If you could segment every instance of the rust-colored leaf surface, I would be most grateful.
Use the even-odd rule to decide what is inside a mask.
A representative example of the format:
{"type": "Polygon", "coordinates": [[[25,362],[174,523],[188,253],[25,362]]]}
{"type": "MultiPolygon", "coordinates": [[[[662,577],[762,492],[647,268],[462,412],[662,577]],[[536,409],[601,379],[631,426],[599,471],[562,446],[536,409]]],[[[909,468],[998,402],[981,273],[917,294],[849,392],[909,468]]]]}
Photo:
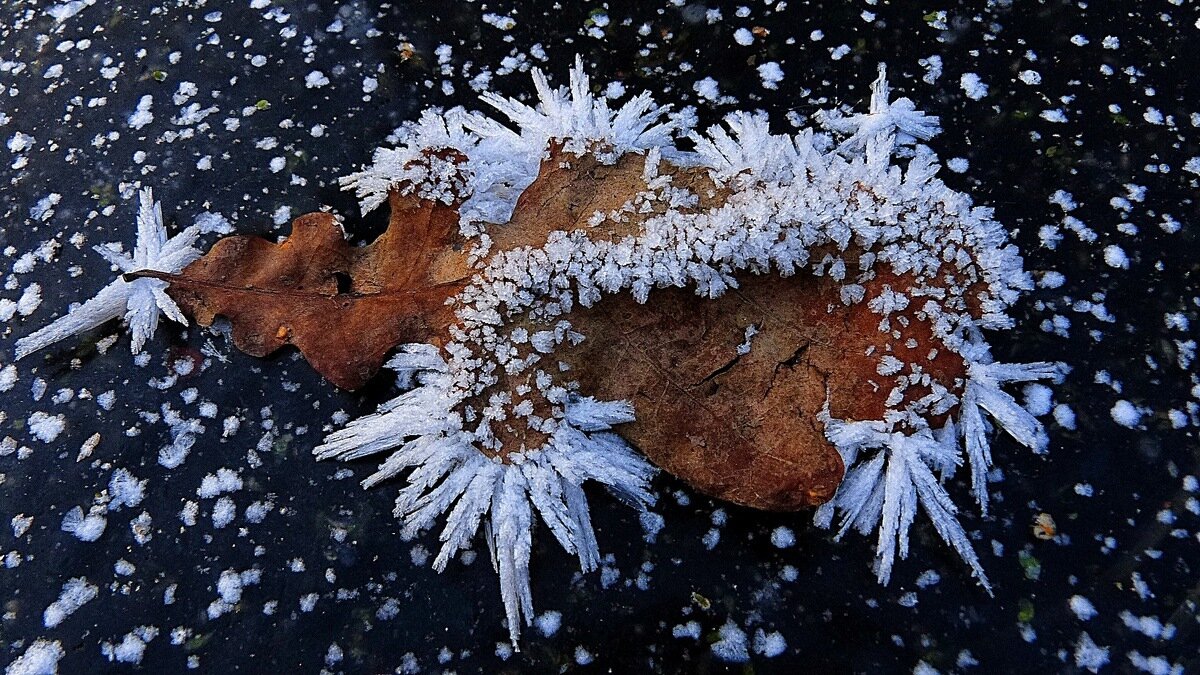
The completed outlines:
{"type": "MultiPolygon", "coordinates": [[[[603,399],[633,400],[639,418],[619,430],[656,464],[709,495],[762,510],[791,510],[819,505],[831,498],[845,473],[841,457],[825,437],[818,418],[827,400],[831,416],[843,419],[882,419],[888,382],[875,372],[877,361],[866,356],[872,344],[881,345],[885,336],[877,330],[878,318],[861,304],[827,313],[831,301],[840,307],[837,284],[817,277],[782,278],[773,276],[744,276],[740,288],[714,300],[699,298],[687,288],[653,291],[647,304],[641,305],[625,294],[571,314],[572,324],[588,338],[564,357],[584,391],[603,399]],[[757,327],[746,352],[746,327],[757,327]]],[[[964,373],[961,358],[928,358],[932,337],[910,350],[924,353],[920,360],[947,382],[964,373]]],[[[872,284],[868,292],[878,292],[883,284],[872,284]]]]}
{"type": "Polygon", "coordinates": [[[404,342],[442,342],[454,314],[443,303],[461,288],[469,271],[459,238],[457,209],[445,205],[394,194],[390,200],[391,214],[388,229],[372,243],[357,248],[346,241],[342,228],[330,213],[310,213],[295,219],[289,237],[278,244],[256,236],[233,236],[222,239],[204,256],[170,279],[169,293],[199,324],[208,326],[220,315],[230,320],[235,346],[250,354],[263,357],[286,345],[294,345],[317,371],[342,389],[358,389],[376,373],[393,347],[404,342]]]}

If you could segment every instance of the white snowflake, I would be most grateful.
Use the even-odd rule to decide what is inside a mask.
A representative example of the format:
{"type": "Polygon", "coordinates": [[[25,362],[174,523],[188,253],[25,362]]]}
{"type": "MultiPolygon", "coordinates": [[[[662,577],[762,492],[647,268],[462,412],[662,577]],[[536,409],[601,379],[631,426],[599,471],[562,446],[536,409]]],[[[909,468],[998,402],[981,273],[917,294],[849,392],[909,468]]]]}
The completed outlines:
{"type": "Polygon", "coordinates": [[[892,430],[893,425],[884,421],[847,422],[825,417],[826,435],[841,454],[848,472],[833,499],[818,509],[814,520],[819,526],[830,527],[836,511],[843,513],[836,537],[841,538],[852,526],[864,535],[880,528],[875,570],[881,583],[888,584],[896,555],[906,559],[908,551],[908,531],[914,520],[917,504],[923,507],[940,536],[956,550],[990,594],[991,587],[965,532],[957,518],[957,510],[943,484],[963,462],[964,450],[970,467],[973,492],[983,515],[987,515],[987,474],[992,465],[984,410],[1019,443],[1038,453],[1044,452],[1048,441],[1041,423],[999,387],[1002,383],[1061,379],[1063,367],[1053,363],[1004,364],[970,361],[957,427],[952,423],[934,433],[921,419],[906,418],[919,429],[911,434],[892,430]]]}
{"type": "MultiPolygon", "coordinates": [[[[870,152],[871,141],[880,142],[891,137],[891,142],[899,145],[911,144],[918,140],[928,140],[940,132],[939,119],[917,110],[914,102],[907,98],[890,101],[890,89],[886,77],[886,67],[880,63],[878,78],[872,83],[872,92],[868,112],[844,116],[835,112],[824,113],[819,117],[827,128],[848,136],[839,147],[840,152],[851,153],[866,150],[870,152]]],[[[887,151],[890,155],[890,146],[887,151]]]]}
{"type": "MultiPolygon", "coordinates": [[[[468,236],[480,234],[486,224],[507,222],[522,191],[535,179],[551,138],[562,142],[567,152],[581,153],[595,150],[603,161],[611,162],[624,153],[670,148],[677,123],[663,119],[670,108],[656,105],[648,92],[634,98],[613,111],[605,97],[596,98],[590,94],[590,81],[578,57],[570,73],[570,88],[553,88],[539,68],[532,71],[539,102],[534,106],[487,92],[480,99],[500,111],[517,129],[484,115],[459,109],[425,111],[417,122],[404,125],[395,136],[400,147],[378,149],[369,167],[341,179],[342,187],[355,190],[365,213],[384,203],[390,190],[416,191],[420,196],[449,203],[459,202],[461,232],[468,236]]],[[[479,254],[487,249],[485,240],[479,254]]]]}
{"type": "MultiPolygon", "coordinates": [[[[157,327],[160,313],[186,326],[187,321],[177,305],[165,292],[169,282],[148,278],[141,278],[130,281],[118,276],[93,297],[45,327],[17,341],[16,358],[21,358],[73,335],[91,330],[113,319],[123,315],[132,333],[131,346],[133,353],[138,353],[157,327]]],[[[227,225],[192,225],[173,237],[168,237],[161,213],[161,205],[154,201],[151,188],[140,191],[140,205],[137,217],[137,240],[132,256],[118,252],[107,246],[97,246],[93,249],[124,273],[147,270],[176,274],[202,254],[193,245],[205,231],[228,232],[227,225]]]]}
{"type": "Polygon", "coordinates": [[[957,510],[943,484],[962,460],[952,433],[933,434],[928,428],[912,434],[889,430],[885,422],[845,422],[826,418],[826,435],[842,455],[848,472],[833,499],[818,509],[814,520],[819,526],[830,527],[835,511],[843,512],[837,539],[852,527],[866,535],[879,528],[875,569],[880,584],[888,584],[897,554],[903,559],[908,555],[908,533],[914,521],[918,505],[926,511],[940,536],[956,550],[990,594],[990,585],[965,532],[956,517],[957,510]]]}

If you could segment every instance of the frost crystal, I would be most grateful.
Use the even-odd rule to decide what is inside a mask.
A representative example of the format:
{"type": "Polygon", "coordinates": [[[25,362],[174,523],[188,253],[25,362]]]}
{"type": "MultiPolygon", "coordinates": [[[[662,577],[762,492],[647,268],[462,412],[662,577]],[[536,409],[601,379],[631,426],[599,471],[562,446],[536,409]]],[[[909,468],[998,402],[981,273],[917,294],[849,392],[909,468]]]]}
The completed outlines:
{"type": "MultiPolygon", "coordinates": [[[[168,282],[156,279],[144,278],[127,281],[119,277],[102,289],[91,299],[76,307],[49,325],[17,341],[16,358],[19,359],[73,335],[94,329],[110,320],[123,315],[132,333],[131,349],[136,355],[155,330],[161,313],[185,326],[188,322],[177,305],[165,292],[168,282]]],[[[206,228],[199,225],[192,225],[173,237],[168,237],[162,218],[161,205],[154,201],[151,189],[145,188],[140,193],[140,206],[137,217],[137,242],[132,256],[119,252],[108,246],[97,246],[93,249],[123,273],[147,270],[176,274],[202,254],[193,245],[206,228]]],[[[228,231],[228,225],[216,231],[228,231]]]]}
{"type": "Polygon", "coordinates": [[[431,527],[438,518],[448,513],[440,538],[443,544],[432,566],[441,573],[457,552],[467,547],[483,524],[493,564],[500,576],[501,591],[513,643],[519,637],[522,617],[529,624],[534,615],[529,585],[529,569],[534,511],[565,550],[578,556],[583,572],[596,569],[600,556],[582,484],[593,480],[634,506],[644,508],[655,502],[648,483],[655,470],[614,434],[607,432],[611,425],[632,420],[630,406],[574,397],[564,404],[562,419],[552,420],[550,438],[542,447],[501,457],[478,451],[479,432],[466,432],[449,393],[451,381],[447,366],[430,345],[406,345],[387,365],[402,375],[418,370],[416,387],[382,405],[377,413],[352,421],[347,427],[330,435],[315,451],[318,458],[352,459],[391,450],[377,471],[362,483],[368,487],[407,472],[393,513],[403,521],[402,536],[409,538],[431,527]]]}
{"type": "MultiPolygon", "coordinates": [[[[585,339],[562,316],[623,291],[644,303],[655,288],[690,287],[701,297],[718,298],[745,273],[790,275],[807,272],[839,282],[842,305],[862,304],[880,316],[879,331],[902,343],[911,315],[928,327],[940,351],[955,355],[965,376],[943,384],[888,349],[876,355],[878,376],[893,384],[882,420],[845,420],[823,415],[827,439],[840,451],[848,471],[835,497],[816,513],[816,524],[878,535],[876,574],[883,584],[909,549],[909,530],[921,510],[987,589],[989,585],[945,483],[961,465],[969,466],[975,499],[986,513],[990,456],[985,415],[1037,453],[1048,445],[1040,423],[1001,386],[1061,377],[1056,364],[994,364],[980,330],[1011,327],[1007,309],[1033,283],[993,214],[939,181],[937,155],[921,143],[939,133],[938,119],[920,112],[910,99],[892,100],[882,66],[866,114],[827,112],[819,117],[827,130],[773,135],[764,114],[735,113],[702,134],[692,132],[644,93],[613,111],[604,96],[595,97],[578,59],[566,89],[556,89],[535,69],[536,107],[490,94],[483,97],[506,121],[463,110],[431,111],[398,133],[399,148],[378,150],[371,166],[343,180],[370,210],[396,191],[459,206],[460,231],[473,239],[475,275],[451,303],[458,319],[445,346],[406,344],[390,362],[402,394],[328,436],[316,456],[349,460],[384,453],[380,466],[364,485],[396,478],[401,485],[395,511],[407,538],[445,519],[434,567],[439,571],[483,529],[496,568],[512,640],[534,615],[529,583],[531,540],[536,515],[586,572],[599,566],[599,552],[581,485],[593,480],[639,509],[652,504],[652,468],[609,429],[635,417],[630,402],[593,400],[552,359],[561,346],[585,339]],[[549,157],[567,164],[584,155],[609,165],[630,154],[641,155],[643,187],[623,212],[593,214],[586,227],[550,232],[543,245],[496,252],[489,257],[489,226],[507,222],[519,196],[549,157]],[[723,194],[704,197],[676,184],[662,162],[703,170],[723,194]],[[630,214],[642,214],[633,235],[610,235],[597,226],[630,214]],[[868,299],[868,287],[880,272],[901,280],[868,299]],[[673,145],[686,137],[695,149],[685,153],[673,145]]],[[[747,652],[745,634],[731,623],[722,643],[735,661],[747,652]]]]}

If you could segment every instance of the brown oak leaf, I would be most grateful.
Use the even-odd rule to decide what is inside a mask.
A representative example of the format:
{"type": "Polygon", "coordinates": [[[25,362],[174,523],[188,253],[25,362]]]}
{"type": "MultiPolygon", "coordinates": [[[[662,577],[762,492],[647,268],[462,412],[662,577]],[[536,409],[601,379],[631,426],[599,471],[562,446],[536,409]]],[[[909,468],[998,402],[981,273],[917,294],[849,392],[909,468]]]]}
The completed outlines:
{"type": "Polygon", "coordinates": [[[256,236],[231,236],[218,241],[209,252],[176,275],[142,272],[137,275],[168,279],[170,296],[201,325],[210,326],[218,315],[229,319],[235,346],[250,355],[265,356],[286,345],[294,345],[317,371],[340,388],[356,390],[376,373],[393,347],[404,342],[443,342],[454,313],[444,303],[462,287],[469,272],[459,233],[457,208],[395,193],[390,198],[391,214],[388,229],[369,245],[352,246],[333,214],[317,212],[294,219],[289,237],[278,244],[256,236]]]}
{"type": "MultiPolygon", "coordinates": [[[[628,292],[605,298],[591,308],[577,308],[565,316],[586,339],[556,355],[586,395],[634,402],[637,420],[621,426],[620,433],[661,467],[711,496],[760,509],[790,510],[818,505],[832,497],[845,472],[841,457],[823,433],[822,412],[846,420],[883,418],[890,382],[875,371],[884,350],[909,363],[919,363],[932,378],[952,390],[960,386],[966,368],[960,356],[938,348],[931,329],[914,308],[894,315],[904,334],[879,331],[879,316],[868,309],[869,301],[890,287],[906,288],[912,280],[881,271],[864,285],[865,299],[847,308],[839,298],[840,284],[826,277],[741,274],[739,287],[714,300],[697,296],[692,289],[658,289],[641,305],[628,292]]],[[[377,371],[391,348],[403,342],[445,343],[455,315],[446,300],[463,288],[472,273],[459,237],[457,208],[392,192],[390,226],[377,240],[363,247],[350,246],[334,216],[321,212],[296,218],[290,237],[279,245],[251,236],[228,237],[177,276],[168,276],[171,296],[203,326],[222,315],[230,320],[236,347],[260,357],[288,344],[296,346],[317,371],[342,388],[357,389],[377,371]]],[[[523,192],[508,224],[489,227],[495,252],[543,244],[551,231],[586,229],[591,239],[617,240],[637,233],[645,219],[666,206],[595,223],[592,214],[618,212],[645,186],[645,157],[630,153],[607,165],[592,155],[576,156],[553,144],[535,181],[523,192]]],[[[699,196],[696,210],[717,208],[728,195],[704,170],[663,164],[658,171],[671,174],[673,183],[699,196]]],[[[505,448],[538,447],[545,439],[525,427],[497,428],[505,448]]],[[[523,383],[503,375],[496,387],[514,393],[523,383]]],[[[919,398],[927,389],[914,385],[904,395],[919,398]]],[[[509,327],[537,327],[520,316],[509,327]]],[[[853,263],[854,251],[840,253],[853,263]]]]}

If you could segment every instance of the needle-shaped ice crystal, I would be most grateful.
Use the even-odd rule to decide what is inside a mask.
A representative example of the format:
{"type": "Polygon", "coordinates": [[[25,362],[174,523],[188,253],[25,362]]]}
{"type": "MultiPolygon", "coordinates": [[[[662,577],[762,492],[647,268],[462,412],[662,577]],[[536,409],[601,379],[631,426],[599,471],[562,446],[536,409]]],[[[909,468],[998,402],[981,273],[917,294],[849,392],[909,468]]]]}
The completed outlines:
{"type": "Polygon", "coordinates": [[[833,500],[819,508],[815,519],[819,526],[830,526],[836,510],[842,513],[838,534],[839,538],[852,528],[865,535],[878,528],[875,571],[880,582],[885,585],[889,582],[896,557],[907,558],[910,531],[919,506],[926,512],[938,533],[962,558],[990,594],[990,585],[966,534],[957,517],[957,509],[942,483],[962,460],[955,439],[935,436],[928,428],[912,434],[888,431],[884,422],[845,422],[831,418],[827,421],[826,434],[842,454],[848,468],[846,476],[833,500]]]}
{"type": "Polygon", "coordinates": [[[477,432],[465,431],[451,391],[449,368],[434,346],[423,344],[404,345],[387,366],[399,374],[401,386],[415,382],[417,386],[382,405],[376,413],[351,421],[346,427],[331,434],[313,451],[319,459],[354,459],[386,451],[377,471],[362,482],[367,487],[398,477],[402,483],[393,513],[402,520],[401,536],[412,537],[446,519],[439,539],[444,542],[432,565],[440,573],[459,551],[469,546],[481,525],[497,572],[510,635],[516,646],[522,624],[531,622],[533,614],[529,569],[535,513],[566,552],[576,555],[584,572],[594,570],[601,559],[582,484],[588,481],[599,483],[628,504],[643,509],[655,502],[648,483],[656,471],[618,436],[608,431],[611,426],[633,420],[632,407],[626,402],[602,402],[586,397],[573,397],[565,404],[562,418],[542,448],[492,457],[478,450],[477,432]]]}
{"type": "Polygon", "coordinates": [[[894,144],[899,145],[911,144],[917,140],[928,140],[941,131],[938,117],[929,115],[917,109],[915,103],[906,97],[890,101],[890,89],[886,77],[886,67],[880,63],[878,78],[872,83],[872,94],[868,112],[846,116],[830,113],[823,115],[822,122],[829,129],[849,136],[838,148],[845,153],[862,150],[873,140],[882,140],[894,134],[894,144]]]}
{"type": "MultiPolygon", "coordinates": [[[[177,305],[165,292],[168,282],[159,279],[141,278],[130,281],[117,277],[93,297],[50,324],[17,341],[16,358],[19,359],[73,335],[91,330],[115,318],[123,316],[132,333],[131,348],[133,353],[138,353],[157,327],[160,313],[186,326],[187,321],[177,305]]],[[[144,188],[139,195],[140,204],[137,216],[137,240],[132,256],[117,252],[106,246],[97,246],[93,249],[124,273],[147,270],[176,274],[202,254],[193,245],[201,234],[207,231],[227,231],[227,226],[192,225],[173,237],[168,237],[162,218],[161,205],[154,201],[151,188],[144,188]]]]}

